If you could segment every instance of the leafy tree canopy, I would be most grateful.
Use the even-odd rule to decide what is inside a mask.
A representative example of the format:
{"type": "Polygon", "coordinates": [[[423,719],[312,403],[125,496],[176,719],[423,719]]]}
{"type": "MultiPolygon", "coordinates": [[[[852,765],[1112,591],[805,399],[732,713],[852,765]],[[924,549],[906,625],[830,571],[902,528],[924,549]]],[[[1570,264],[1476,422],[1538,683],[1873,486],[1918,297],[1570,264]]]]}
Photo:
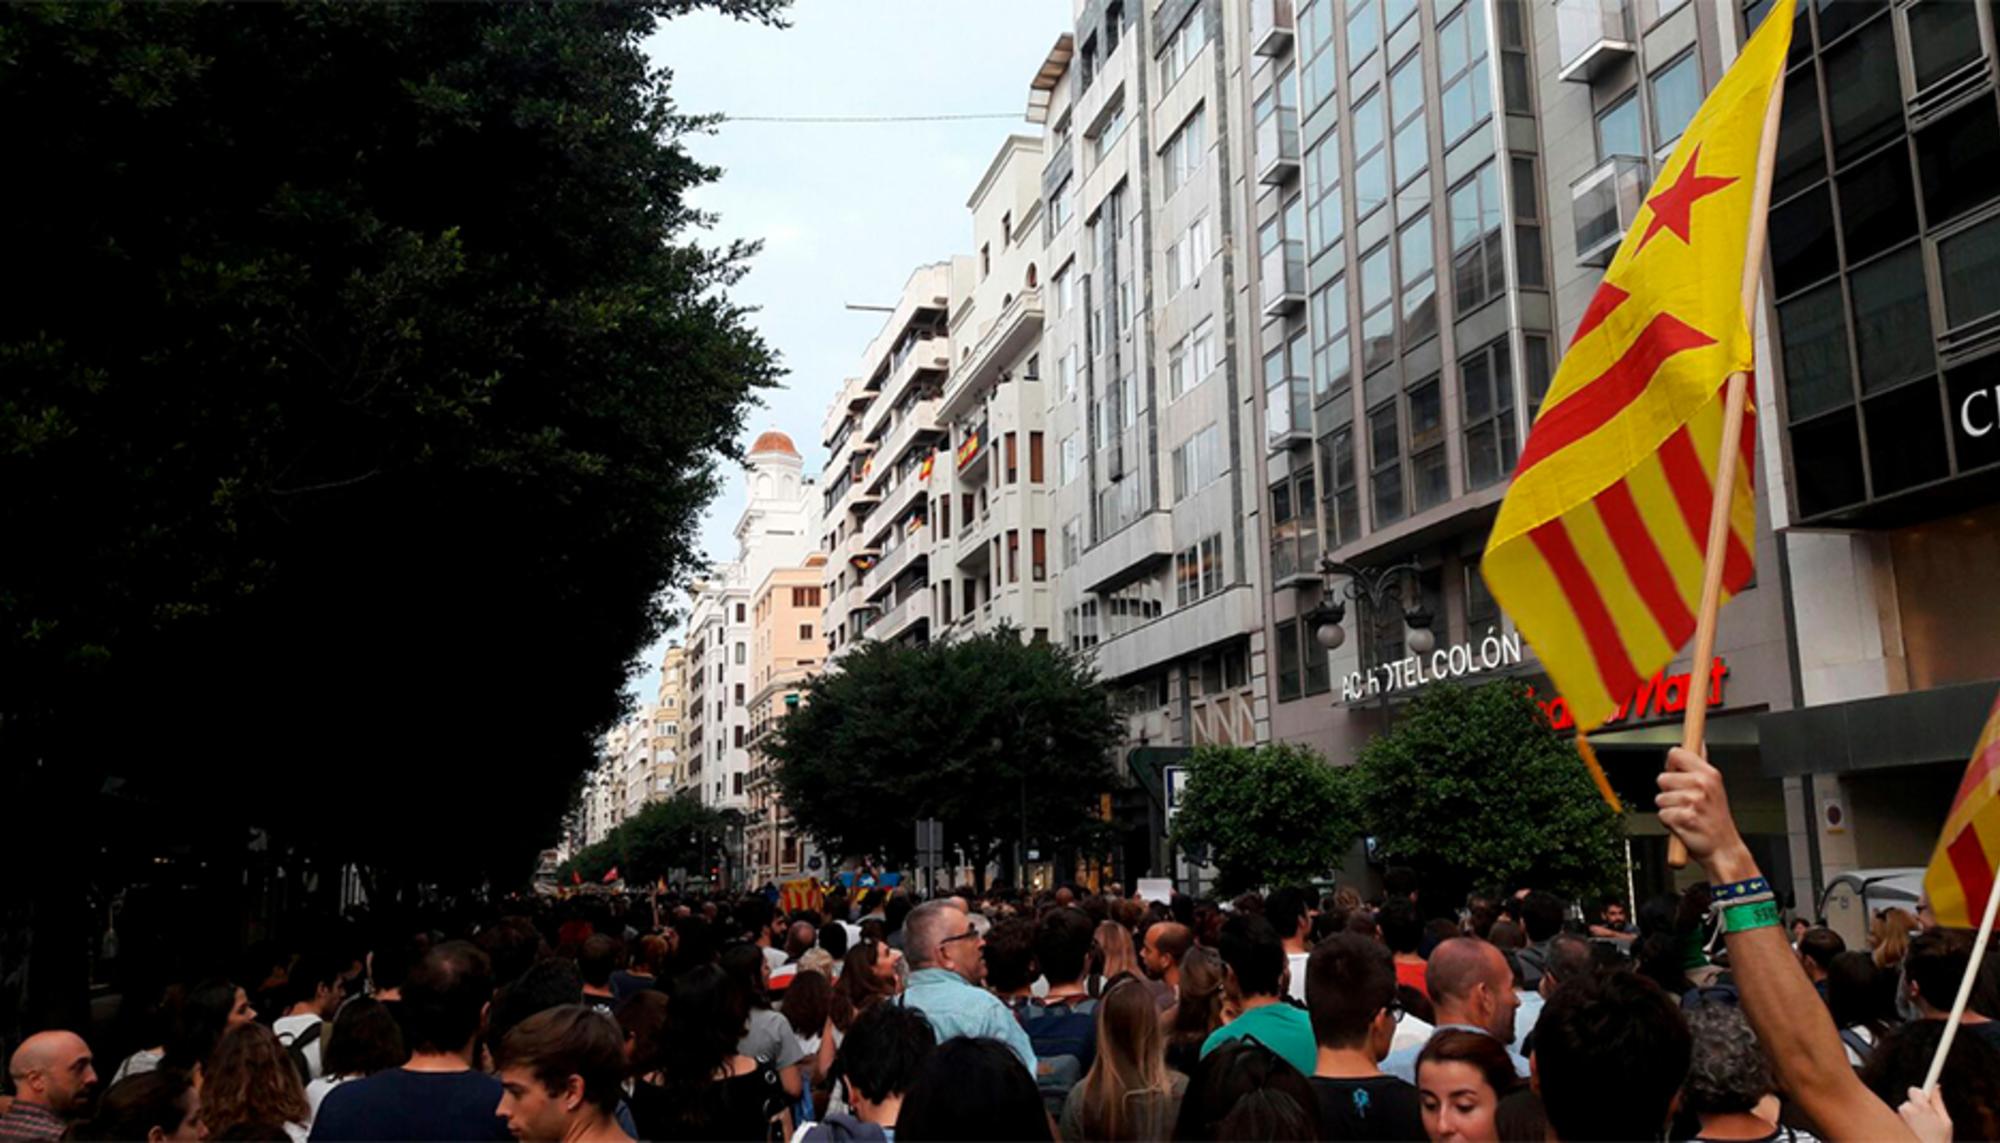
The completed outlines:
{"type": "Polygon", "coordinates": [[[1360,809],[1385,861],[1412,867],[1445,898],[1474,888],[1528,886],[1579,896],[1615,891],[1621,883],[1623,823],[1599,795],[1572,741],[1555,733],[1524,685],[1503,680],[1476,687],[1438,685],[1423,690],[1388,731],[1362,749],[1354,774],[1360,809]]]}
{"type": "Polygon", "coordinates": [[[1085,656],[1049,643],[1023,643],[1018,630],[1004,627],[988,634],[915,648],[866,642],[806,685],[799,708],[787,715],[767,741],[766,752],[777,763],[776,781],[798,826],[832,853],[909,860],[914,850],[914,820],[933,817],[943,821],[947,847],[963,847],[975,865],[1011,850],[1025,809],[1031,845],[1074,845],[1094,832],[1099,798],[1116,781],[1110,758],[1122,730],[1110,698],[1085,656]]]}
{"type": "Polygon", "coordinates": [[[1217,891],[1229,895],[1267,886],[1307,883],[1337,871],[1360,830],[1347,772],[1328,764],[1318,752],[1287,742],[1252,747],[1205,745],[1189,755],[1186,783],[1172,832],[1177,846],[1207,848],[1218,873],[1217,891]]]}
{"type": "MultiPolygon", "coordinates": [[[[12,117],[1,237],[15,289],[0,317],[0,744],[0,802],[84,807],[108,775],[145,805],[148,828],[223,844],[257,822],[283,847],[394,865],[428,878],[524,876],[619,703],[635,655],[663,630],[662,591],[689,573],[692,531],[756,390],[778,376],[775,359],[727,295],[752,247],[701,245],[688,193],[717,175],[688,155],[681,136],[704,125],[681,114],[640,46],[661,20],[699,7],[774,21],[785,0],[658,0],[621,4],[41,4],[0,9],[0,104],[35,111],[12,117]]],[[[91,821],[43,821],[57,849],[91,821]]]]}
{"type": "Polygon", "coordinates": [[[573,871],[586,882],[594,883],[615,868],[629,884],[651,883],[679,872],[704,873],[703,858],[719,856],[725,832],[734,826],[741,815],[704,806],[696,793],[685,791],[671,799],[649,804],[614,828],[605,838],[583,849],[558,869],[558,880],[567,884],[573,871]]]}

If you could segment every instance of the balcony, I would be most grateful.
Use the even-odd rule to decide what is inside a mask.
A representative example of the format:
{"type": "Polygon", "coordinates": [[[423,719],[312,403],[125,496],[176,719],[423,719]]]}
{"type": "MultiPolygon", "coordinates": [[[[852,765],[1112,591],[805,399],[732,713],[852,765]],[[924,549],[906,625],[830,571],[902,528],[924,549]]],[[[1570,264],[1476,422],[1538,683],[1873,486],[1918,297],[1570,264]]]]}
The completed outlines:
{"type": "Polygon", "coordinates": [[[870,625],[868,632],[870,638],[882,641],[895,641],[905,636],[927,632],[931,622],[931,594],[928,587],[920,584],[911,590],[870,625]]]}
{"type": "Polygon", "coordinates": [[[962,569],[971,569],[985,566],[990,556],[990,544],[997,531],[992,512],[986,512],[965,523],[955,537],[957,566],[962,569]]]}
{"type": "Polygon", "coordinates": [[[960,479],[967,479],[982,471],[991,451],[989,438],[990,434],[989,422],[983,422],[956,443],[954,451],[955,472],[960,479]]]}
{"type": "Polygon", "coordinates": [[[1559,78],[1565,81],[1591,83],[1635,53],[1630,14],[1626,0],[1556,0],[1557,42],[1560,62],[1559,78]]]}
{"type": "MultiPolygon", "coordinates": [[[[874,471],[885,474],[899,462],[913,443],[927,436],[937,436],[942,433],[937,419],[940,402],[937,398],[915,401],[880,440],[880,449],[870,456],[874,464],[874,471]]],[[[879,477],[871,483],[881,483],[879,477]]]]}
{"type": "Polygon", "coordinates": [[[1029,289],[1014,298],[976,342],[969,356],[959,364],[946,384],[938,417],[948,419],[959,417],[972,407],[983,392],[1000,377],[1002,367],[1039,342],[1044,320],[1041,290],[1029,289]]]}
{"type": "Polygon", "coordinates": [[[1255,131],[1255,151],[1259,182],[1265,185],[1279,185],[1297,176],[1300,164],[1299,131],[1296,109],[1281,106],[1257,124],[1255,131]]]}
{"type": "Polygon", "coordinates": [[[889,550],[867,574],[863,586],[863,591],[871,597],[878,597],[893,586],[897,578],[919,561],[927,560],[931,545],[929,536],[922,525],[913,530],[906,524],[898,524],[897,529],[904,532],[903,540],[893,550],[889,550]]]}
{"type": "Polygon", "coordinates": [[[1649,178],[1649,165],[1645,159],[1633,156],[1614,156],[1571,183],[1577,257],[1578,265],[1600,267],[1608,265],[1641,206],[1649,178]]]}
{"type": "Polygon", "coordinates": [[[1306,278],[1304,243],[1297,239],[1283,239],[1260,257],[1260,289],[1264,317],[1274,317],[1300,309],[1305,304],[1306,278]]]}
{"type": "Polygon", "coordinates": [[[1112,591],[1158,567],[1170,559],[1175,549],[1171,513],[1155,510],[1143,514],[1137,520],[1082,552],[1076,567],[1077,580],[1085,591],[1100,593],[1112,591]]]}
{"type": "Polygon", "coordinates": [[[1297,444],[1310,443],[1313,437],[1312,404],[1310,379],[1303,377],[1286,377],[1267,389],[1267,449],[1272,452],[1278,452],[1297,444]]]}
{"type": "Polygon", "coordinates": [[[1271,57],[1282,55],[1291,50],[1294,34],[1294,0],[1251,0],[1251,44],[1254,55],[1271,57]]]}
{"type": "Polygon", "coordinates": [[[898,361],[881,393],[882,401],[870,409],[892,408],[919,375],[927,373],[945,374],[950,368],[950,343],[948,337],[941,335],[917,340],[898,361]]]}
{"type": "MultiPolygon", "coordinates": [[[[1319,547],[1315,520],[1308,516],[1303,519],[1294,519],[1274,527],[1271,543],[1272,585],[1275,590],[1309,580],[1317,581],[1319,547]]],[[[1306,506],[1306,512],[1313,512],[1313,506],[1306,506]]]]}

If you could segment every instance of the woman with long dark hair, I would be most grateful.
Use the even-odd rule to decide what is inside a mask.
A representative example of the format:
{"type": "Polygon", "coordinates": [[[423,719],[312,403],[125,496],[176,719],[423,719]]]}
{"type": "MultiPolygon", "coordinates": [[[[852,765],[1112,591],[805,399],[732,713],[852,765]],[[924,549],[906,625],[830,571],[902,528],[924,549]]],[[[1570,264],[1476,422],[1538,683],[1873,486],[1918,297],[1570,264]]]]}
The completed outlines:
{"type": "Polygon", "coordinates": [[[667,1027],[661,1039],[661,1085],[668,1098],[655,1104],[658,1112],[637,1123],[640,1137],[649,1140],[755,1140],[767,1137],[773,1117],[784,1115],[789,1102],[775,1067],[741,1054],[736,1048],[748,1014],[741,994],[721,967],[704,964],[677,977],[667,1008],[667,1027]]]}
{"type": "Polygon", "coordinates": [[[1097,1006],[1096,1052],[1090,1070],[1066,1098],[1059,1129],[1063,1140],[1120,1141],[1162,1139],[1174,1124],[1187,1080],[1186,1075],[1169,1070],[1164,1053],[1165,1040],[1157,1007],[1150,992],[1139,979],[1128,976],[1111,985],[1097,1006]]]}
{"type": "Polygon", "coordinates": [[[884,943],[864,939],[849,949],[835,991],[832,1013],[835,1026],[843,1035],[852,1025],[854,1018],[871,1005],[886,997],[892,997],[901,992],[901,980],[896,968],[902,955],[884,943]]]}
{"type": "Polygon", "coordinates": [[[788,1095],[797,1100],[806,1089],[801,1067],[807,1053],[787,1020],[772,1009],[769,993],[770,965],[761,947],[747,943],[738,943],[724,950],[720,962],[745,1014],[737,1049],[738,1054],[775,1066],[788,1095]]]}
{"type": "Polygon", "coordinates": [[[255,1022],[257,1015],[244,989],[227,980],[210,979],[189,990],[182,1001],[174,1034],[160,1065],[194,1073],[204,1066],[225,1031],[255,1022]]]}
{"type": "Polygon", "coordinates": [[[187,1074],[171,1069],[157,1069],[130,1075],[112,1084],[100,1099],[95,1116],[72,1127],[68,1138],[81,1141],[168,1143],[189,1143],[204,1138],[198,1094],[187,1074]]]}
{"type": "Polygon", "coordinates": [[[1176,1004],[1161,1016],[1166,1034],[1165,1059],[1170,1068],[1191,1076],[1199,1063],[1202,1046],[1210,1034],[1224,1023],[1225,967],[1219,954],[1212,948],[1194,946],[1183,956],[1179,992],[1176,1004]]]}

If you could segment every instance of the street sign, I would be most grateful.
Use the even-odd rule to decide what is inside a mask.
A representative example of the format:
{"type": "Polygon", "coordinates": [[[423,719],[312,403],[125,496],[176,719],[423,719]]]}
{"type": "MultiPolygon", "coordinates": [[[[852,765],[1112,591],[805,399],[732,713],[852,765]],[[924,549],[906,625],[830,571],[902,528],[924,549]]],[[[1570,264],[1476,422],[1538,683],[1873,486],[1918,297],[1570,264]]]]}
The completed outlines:
{"type": "Polygon", "coordinates": [[[1185,790],[1187,767],[1170,765],[1163,768],[1165,795],[1165,819],[1170,832],[1185,790]]]}

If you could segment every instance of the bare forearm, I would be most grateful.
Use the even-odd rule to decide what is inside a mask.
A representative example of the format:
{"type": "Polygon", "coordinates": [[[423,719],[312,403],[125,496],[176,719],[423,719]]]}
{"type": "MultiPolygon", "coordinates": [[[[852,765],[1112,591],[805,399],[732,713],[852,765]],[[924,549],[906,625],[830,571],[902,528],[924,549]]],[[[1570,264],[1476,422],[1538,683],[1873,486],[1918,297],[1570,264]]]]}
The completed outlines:
{"type": "MultiPolygon", "coordinates": [[[[1895,1113],[1864,1088],[1849,1065],[1839,1035],[1822,1000],[1805,974],[1780,927],[1770,926],[1725,934],[1732,975],[1741,997],[1742,1007],[1774,1067],[1781,1086],[1810,1115],[1828,1140],[1906,1138],[1907,1130],[1895,1113]]],[[[1706,864],[1713,880],[1726,883],[1759,876],[1748,850],[1739,844],[1714,854],[1706,864]]]]}

